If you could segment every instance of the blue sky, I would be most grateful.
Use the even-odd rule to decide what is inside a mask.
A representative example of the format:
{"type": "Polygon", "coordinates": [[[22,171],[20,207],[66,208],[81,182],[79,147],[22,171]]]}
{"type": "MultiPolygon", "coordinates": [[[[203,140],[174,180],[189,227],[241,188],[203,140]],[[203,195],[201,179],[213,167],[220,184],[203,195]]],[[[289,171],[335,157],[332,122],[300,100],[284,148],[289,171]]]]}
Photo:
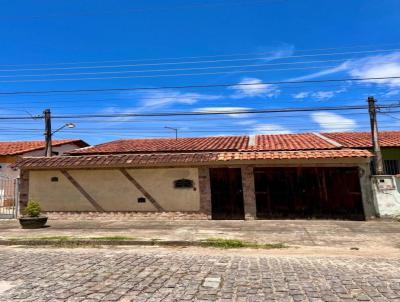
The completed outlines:
{"type": "MultiPolygon", "coordinates": [[[[217,111],[297,107],[315,107],[365,104],[368,95],[376,96],[380,104],[398,103],[400,96],[400,80],[394,79],[368,81],[281,85],[261,84],[267,82],[372,77],[400,76],[400,2],[396,0],[308,1],[283,0],[146,1],[0,1],[0,92],[21,91],[84,89],[127,87],[131,88],[177,86],[206,84],[210,85],[246,83],[252,85],[211,88],[139,90],[116,92],[0,95],[0,116],[36,114],[49,107],[54,115],[85,113],[138,113],[184,111],[217,111]]],[[[172,137],[173,133],[164,126],[179,128],[179,136],[237,135],[241,134],[328,131],[360,131],[369,129],[367,112],[353,111],[336,112],[316,111],[316,112],[284,114],[232,114],[213,116],[185,117],[74,119],[54,119],[52,127],[56,128],[66,122],[74,122],[77,127],[57,133],[54,138],[80,137],[93,144],[121,138],[152,137],[172,137]]],[[[25,121],[0,121],[0,140],[43,139],[42,120],[25,121]]],[[[398,129],[400,115],[395,112],[379,116],[380,129],[398,129]]]]}

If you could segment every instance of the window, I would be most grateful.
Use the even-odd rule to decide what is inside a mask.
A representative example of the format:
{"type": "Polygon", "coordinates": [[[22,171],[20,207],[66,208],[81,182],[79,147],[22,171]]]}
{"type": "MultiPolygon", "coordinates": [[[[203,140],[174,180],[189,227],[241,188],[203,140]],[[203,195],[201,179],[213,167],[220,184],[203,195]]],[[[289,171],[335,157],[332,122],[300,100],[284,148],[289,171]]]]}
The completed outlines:
{"type": "Polygon", "coordinates": [[[383,160],[384,172],[388,175],[395,175],[400,173],[400,160],[399,160],[385,159],[387,160],[383,160]]]}
{"type": "Polygon", "coordinates": [[[174,188],[193,188],[194,184],[192,180],[188,179],[179,179],[174,181],[174,188]]]}
{"type": "Polygon", "coordinates": [[[51,177],[51,182],[58,182],[59,178],[58,180],[58,177],[51,177]]]}
{"type": "Polygon", "coordinates": [[[143,197],[139,197],[137,200],[138,203],[145,203],[146,201],[147,200],[143,197]]]}
{"type": "MultiPolygon", "coordinates": [[[[395,175],[400,174],[400,160],[398,159],[384,159],[383,162],[384,174],[387,175],[395,175]]],[[[375,163],[372,159],[371,164],[371,172],[372,174],[376,174],[375,165],[375,163]]]]}

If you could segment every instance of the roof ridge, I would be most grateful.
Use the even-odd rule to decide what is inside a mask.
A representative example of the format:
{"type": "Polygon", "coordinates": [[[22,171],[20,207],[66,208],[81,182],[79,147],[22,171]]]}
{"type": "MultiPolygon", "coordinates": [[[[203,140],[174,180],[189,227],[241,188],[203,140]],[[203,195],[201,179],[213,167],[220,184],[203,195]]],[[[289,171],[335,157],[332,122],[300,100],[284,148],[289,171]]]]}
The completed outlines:
{"type": "Polygon", "coordinates": [[[320,133],[315,132],[311,134],[318,136],[316,137],[318,137],[335,146],[342,148],[343,146],[343,145],[334,140],[327,137],[320,133]]]}

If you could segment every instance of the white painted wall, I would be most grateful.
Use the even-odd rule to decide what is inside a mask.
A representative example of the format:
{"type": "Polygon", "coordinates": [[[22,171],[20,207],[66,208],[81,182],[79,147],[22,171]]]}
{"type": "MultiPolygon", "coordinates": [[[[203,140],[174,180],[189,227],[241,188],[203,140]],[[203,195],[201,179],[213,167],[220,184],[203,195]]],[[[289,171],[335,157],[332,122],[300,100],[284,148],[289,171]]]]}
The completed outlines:
{"type": "Polygon", "coordinates": [[[389,175],[384,175],[382,176],[372,176],[372,184],[374,196],[375,201],[378,213],[379,213],[380,217],[394,217],[400,215],[400,178],[395,176],[389,175]]]}
{"type": "MultiPolygon", "coordinates": [[[[13,163],[4,163],[0,162],[0,175],[5,176],[9,178],[15,178],[19,177],[19,170],[12,169],[11,167],[13,163]]],[[[57,146],[53,146],[53,152],[59,152],[59,156],[65,153],[66,152],[74,150],[80,148],[74,144],[64,144],[66,145],[57,146]]],[[[45,148],[29,152],[23,154],[22,157],[35,157],[44,156],[44,149],[45,148]]]]}

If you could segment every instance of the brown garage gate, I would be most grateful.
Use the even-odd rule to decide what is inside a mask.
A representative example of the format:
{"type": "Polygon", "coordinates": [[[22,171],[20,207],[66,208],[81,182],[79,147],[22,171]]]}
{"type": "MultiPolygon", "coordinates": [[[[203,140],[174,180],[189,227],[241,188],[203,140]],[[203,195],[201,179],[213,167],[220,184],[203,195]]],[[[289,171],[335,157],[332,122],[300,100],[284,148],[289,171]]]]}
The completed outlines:
{"type": "Polygon", "coordinates": [[[314,218],[364,220],[361,190],[359,180],[358,168],[354,167],[339,167],[335,168],[327,167],[294,167],[286,168],[264,167],[262,168],[254,168],[257,214],[257,218],[266,219],[292,219],[301,218],[305,219],[314,218]]]}
{"type": "Polygon", "coordinates": [[[244,204],[242,188],[241,168],[211,168],[210,171],[211,196],[212,202],[212,219],[244,219],[244,204]]]}

